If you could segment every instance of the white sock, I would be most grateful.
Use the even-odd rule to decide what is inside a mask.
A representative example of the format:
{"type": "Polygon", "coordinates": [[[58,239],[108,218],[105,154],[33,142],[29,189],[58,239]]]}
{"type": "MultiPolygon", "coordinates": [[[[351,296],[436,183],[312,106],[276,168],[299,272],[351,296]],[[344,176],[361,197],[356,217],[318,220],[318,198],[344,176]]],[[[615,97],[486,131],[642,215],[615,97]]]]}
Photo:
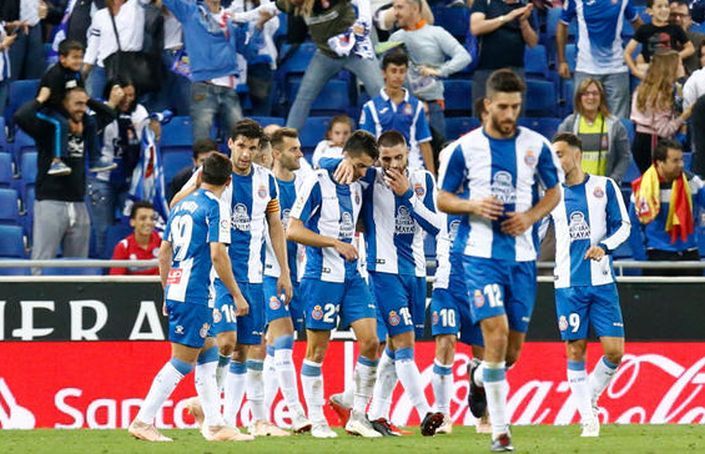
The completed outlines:
{"type": "Polygon", "coordinates": [[[453,391],[454,382],[452,372],[452,364],[443,364],[437,359],[435,359],[433,369],[432,385],[436,401],[435,402],[436,410],[446,415],[450,415],[450,407],[451,395],[453,391]]]}
{"type": "Polygon", "coordinates": [[[483,375],[484,387],[486,392],[489,415],[492,427],[492,435],[495,440],[500,434],[507,433],[508,427],[506,412],[506,401],[509,387],[506,380],[505,369],[506,365],[504,361],[497,363],[490,363],[483,360],[484,368],[483,375]]]}
{"type": "Polygon", "coordinates": [[[581,422],[586,423],[594,418],[590,398],[587,374],[584,361],[573,361],[569,360],[567,367],[567,376],[572,396],[575,402],[581,417],[581,422]]]}
{"type": "Polygon", "coordinates": [[[421,383],[421,376],[414,360],[414,349],[409,347],[395,350],[395,365],[397,374],[412,404],[416,409],[420,420],[423,420],[426,414],[430,412],[430,407],[424,393],[421,383]]]}
{"type": "Polygon", "coordinates": [[[611,362],[605,357],[603,356],[596,365],[588,380],[591,400],[597,401],[599,397],[609,384],[617,370],[618,365],[611,362]]]}
{"type": "Polygon", "coordinates": [[[343,391],[342,396],[342,402],[346,407],[350,408],[353,406],[354,398],[354,385],[350,386],[343,391]]]}
{"type": "Polygon", "coordinates": [[[373,421],[382,418],[389,419],[389,412],[392,401],[392,395],[397,382],[397,374],[394,362],[394,353],[386,348],[379,361],[376,380],[373,391],[372,399],[368,413],[369,419],[373,421]]]}
{"type": "Polygon", "coordinates": [[[301,377],[304,395],[308,411],[309,420],[313,423],[328,423],[323,412],[323,406],[325,402],[324,395],[324,386],[323,377],[321,373],[321,364],[304,359],[301,370],[301,377]]]}
{"type": "Polygon", "coordinates": [[[218,358],[218,362],[216,374],[217,385],[220,390],[223,390],[224,385],[230,363],[230,356],[225,356],[219,353],[218,358]]]}
{"type": "Polygon", "coordinates": [[[483,375],[485,367],[485,363],[481,362],[480,364],[475,370],[472,378],[475,384],[480,387],[484,387],[484,380],[483,375]]]}
{"type": "Polygon", "coordinates": [[[274,354],[276,371],[283,397],[290,411],[297,411],[301,408],[299,400],[296,372],[293,360],[293,336],[282,336],[275,341],[276,348],[274,354]]]}
{"type": "Polygon", "coordinates": [[[237,415],[240,409],[245,392],[246,368],[245,363],[232,361],[227,375],[225,379],[224,392],[224,407],[223,414],[225,422],[228,426],[236,427],[237,415]]]}
{"type": "Polygon", "coordinates": [[[374,386],[376,379],[377,360],[372,360],[361,355],[360,354],[353,374],[355,386],[355,391],[353,403],[353,411],[365,414],[374,386]]]}
{"type": "Polygon", "coordinates": [[[142,422],[149,424],[153,423],[157,413],[165,401],[169,397],[183,377],[189,373],[193,369],[193,365],[184,362],[175,358],[173,358],[165,364],[155,377],[148,393],[144,400],[138,413],[136,419],[142,422]]]}
{"type": "Polygon", "coordinates": [[[279,388],[279,382],[275,366],[274,349],[268,345],[267,348],[267,354],[264,361],[263,379],[264,381],[264,404],[266,413],[270,415],[272,411],[272,405],[279,388]]]}
{"type": "Polygon", "coordinates": [[[204,424],[207,426],[222,426],[224,423],[220,409],[220,395],[217,384],[216,377],[216,370],[218,366],[218,362],[217,346],[212,348],[200,354],[195,369],[195,386],[204,414],[204,424]]]}
{"type": "Polygon", "coordinates": [[[246,382],[247,398],[249,402],[254,421],[268,420],[264,405],[264,393],[263,370],[263,360],[247,360],[246,364],[247,366],[246,382]]]}

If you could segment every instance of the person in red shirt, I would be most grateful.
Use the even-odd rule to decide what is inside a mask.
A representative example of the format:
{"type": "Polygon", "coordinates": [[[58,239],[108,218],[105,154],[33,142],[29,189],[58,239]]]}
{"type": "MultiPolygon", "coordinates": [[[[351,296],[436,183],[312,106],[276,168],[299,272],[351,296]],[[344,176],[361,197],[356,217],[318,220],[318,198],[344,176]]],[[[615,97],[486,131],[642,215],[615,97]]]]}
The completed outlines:
{"type": "MultiPolygon", "coordinates": [[[[162,239],[154,229],[155,225],[153,205],[149,202],[143,201],[138,201],[133,204],[130,215],[130,225],[134,228],[134,232],[122,240],[115,246],[112,258],[114,260],[148,260],[157,258],[162,239]]],[[[158,266],[153,268],[132,267],[124,268],[110,268],[110,275],[159,275],[158,266]]]]}

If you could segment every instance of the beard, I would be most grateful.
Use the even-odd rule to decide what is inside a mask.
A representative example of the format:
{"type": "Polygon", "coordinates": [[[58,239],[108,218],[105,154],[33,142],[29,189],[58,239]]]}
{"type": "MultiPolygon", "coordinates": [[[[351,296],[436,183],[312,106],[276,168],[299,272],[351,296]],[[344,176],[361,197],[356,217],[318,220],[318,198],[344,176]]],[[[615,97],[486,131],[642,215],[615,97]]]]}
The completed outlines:
{"type": "Polygon", "coordinates": [[[490,117],[490,121],[492,122],[493,129],[505,136],[509,137],[509,136],[513,135],[516,129],[516,122],[512,120],[506,120],[503,122],[497,121],[494,117],[490,117]]]}

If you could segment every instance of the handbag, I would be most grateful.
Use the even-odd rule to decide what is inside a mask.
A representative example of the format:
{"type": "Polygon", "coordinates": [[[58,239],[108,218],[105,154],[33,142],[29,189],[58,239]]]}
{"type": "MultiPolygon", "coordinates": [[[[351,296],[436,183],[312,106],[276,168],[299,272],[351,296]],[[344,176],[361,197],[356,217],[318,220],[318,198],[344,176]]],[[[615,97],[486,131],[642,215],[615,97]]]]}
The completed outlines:
{"type": "Polygon", "coordinates": [[[110,10],[110,16],[118,48],[116,52],[107,57],[104,61],[104,66],[108,80],[119,78],[119,79],[132,81],[135,88],[140,95],[146,93],[159,90],[161,81],[161,59],[149,55],[142,51],[122,51],[118,32],[114,16],[110,10]]]}

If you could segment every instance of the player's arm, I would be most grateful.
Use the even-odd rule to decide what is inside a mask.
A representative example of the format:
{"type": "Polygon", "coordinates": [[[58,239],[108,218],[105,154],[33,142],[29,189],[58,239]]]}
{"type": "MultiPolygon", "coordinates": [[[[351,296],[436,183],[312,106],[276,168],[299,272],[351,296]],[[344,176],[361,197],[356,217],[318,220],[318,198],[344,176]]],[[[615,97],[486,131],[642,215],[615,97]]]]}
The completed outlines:
{"type": "Polygon", "coordinates": [[[286,303],[290,302],[293,295],[293,290],[288,262],[286,243],[286,236],[281,221],[278,199],[275,199],[269,203],[273,208],[267,207],[267,218],[268,228],[272,247],[281,271],[277,283],[277,288],[278,294],[284,293],[286,298],[286,303]]]}
{"type": "MultiPolygon", "coordinates": [[[[424,172],[425,184],[425,189],[422,195],[417,194],[416,191],[411,189],[407,182],[406,190],[402,196],[404,203],[408,204],[412,216],[426,232],[434,236],[440,232],[443,222],[443,218],[437,211],[434,200],[435,196],[435,186],[433,178],[429,172],[424,172]]],[[[395,173],[400,177],[405,177],[397,172],[395,173]]],[[[395,187],[390,184],[393,189],[395,187]]]]}
{"type": "Polygon", "coordinates": [[[210,249],[212,264],[219,278],[232,296],[236,306],[236,315],[241,316],[246,315],[249,311],[249,306],[242,293],[234,277],[231,262],[227,250],[226,244],[218,242],[211,242],[210,249]]]}
{"type": "Polygon", "coordinates": [[[620,192],[613,180],[608,180],[606,187],[606,194],[607,200],[605,217],[606,215],[607,236],[597,244],[590,247],[585,255],[585,259],[601,260],[604,255],[609,254],[619,247],[623,243],[629,239],[631,227],[630,219],[620,192]]]}
{"type": "Polygon", "coordinates": [[[162,288],[166,288],[168,275],[171,268],[172,261],[173,255],[173,250],[171,242],[164,239],[161,244],[160,249],[158,254],[159,270],[160,279],[162,288]]]}
{"type": "Polygon", "coordinates": [[[176,204],[195,191],[200,187],[201,181],[201,173],[202,169],[200,168],[195,171],[191,177],[187,182],[173,197],[169,205],[170,208],[173,208],[176,204]]]}

